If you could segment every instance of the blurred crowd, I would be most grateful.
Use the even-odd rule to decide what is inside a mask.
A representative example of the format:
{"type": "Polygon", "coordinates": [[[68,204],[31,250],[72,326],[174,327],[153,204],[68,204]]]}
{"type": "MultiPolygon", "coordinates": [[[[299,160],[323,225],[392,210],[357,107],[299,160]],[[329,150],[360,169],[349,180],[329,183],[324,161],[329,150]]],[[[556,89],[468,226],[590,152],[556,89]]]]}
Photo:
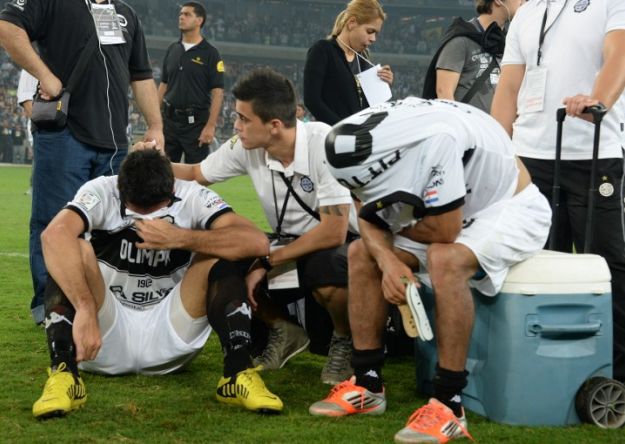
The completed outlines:
{"type": "MultiPolygon", "coordinates": [[[[209,13],[203,32],[209,40],[215,42],[226,41],[307,48],[316,40],[326,37],[329,32],[328,17],[334,17],[343,4],[338,3],[291,2],[288,8],[284,7],[285,0],[272,1],[260,0],[237,0],[230,2],[219,0],[206,0],[209,13]]],[[[404,54],[431,54],[439,43],[442,31],[451,20],[451,16],[435,17],[409,13],[397,14],[390,13],[375,46],[373,55],[383,53],[404,54]]],[[[16,89],[19,77],[19,71],[4,51],[0,48],[0,161],[7,163],[32,163],[32,154],[27,135],[27,121],[16,102],[16,89]]],[[[301,102],[303,102],[303,61],[266,60],[261,63],[226,57],[225,97],[217,133],[218,140],[223,141],[231,136],[236,115],[234,109],[234,99],[230,91],[241,74],[260,66],[270,66],[290,78],[293,82],[301,102]]],[[[170,0],[127,0],[141,18],[147,35],[171,36],[173,40],[179,36],[177,25],[178,3],[170,0]]],[[[421,94],[425,67],[416,65],[408,67],[393,66],[395,77],[392,89],[394,98],[421,94]]],[[[146,129],[145,122],[135,103],[131,100],[129,112],[128,138],[135,141],[146,129]]],[[[160,82],[161,60],[155,57],[151,61],[156,82],[160,82]]],[[[435,5],[436,1],[422,0],[414,3],[435,5]]],[[[463,6],[462,0],[458,0],[459,6],[463,6]]],[[[312,118],[307,112],[305,119],[312,118]]]]}
{"type": "MultiPolygon", "coordinates": [[[[327,17],[335,17],[344,5],[339,3],[292,2],[287,6],[286,1],[242,0],[227,3],[222,0],[210,0],[206,2],[208,13],[207,21],[204,30],[206,37],[210,40],[308,48],[313,42],[328,35],[332,26],[327,17]]],[[[388,17],[375,48],[376,52],[387,52],[401,54],[430,54],[438,45],[441,35],[453,15],[458,15],[458,10],[450,8],[448,14],[438,17],[417,13],[417,9],[410,9],[395,13],[390,5],[388,17]]],[[[151,0],[148,12],[148,0],[128,0],[138,12],[147,35],[153,35],[176,37],[178,33],[176,16],[178,5],[174,2],[161,0],[155,2],[151,0]]],[[[460,1],[457,6],[465,6],[460,1]]]]}
{"type": "Polygon", "coordinates": [[[27,130],[27,119],[18,108],[16,98],[16,92],[19,75],[19,70],[12,62],[4,51],[0,51],[0,161],[6,163],[30,163],[32,160],[32,152],[28,143],[27,130]]]}

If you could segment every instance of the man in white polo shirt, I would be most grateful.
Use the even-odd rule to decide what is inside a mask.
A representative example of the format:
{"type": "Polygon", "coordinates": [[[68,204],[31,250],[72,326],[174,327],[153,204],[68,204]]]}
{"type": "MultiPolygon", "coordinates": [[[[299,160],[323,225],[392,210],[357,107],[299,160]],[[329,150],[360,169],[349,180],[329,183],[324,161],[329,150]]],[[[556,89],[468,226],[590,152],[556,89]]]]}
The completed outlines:
{"type": "MultiPolygon", "coordinates": [[[[257,316],[270,326],[269,344],[257,363],[268,369],[279,369],[292,356],[305,349],[309,341],[302,329],[278,317],[276,310],[267,310],[268,300],[258,306],[255,300],[262,295],[255,290],[274,266],[296,261],[300,288],[311,292],[317,302],[329,312],[334,328],[327,361],[321,375],[322,382],[330,384],[338,383],[351,375],[351,338],[347,316],[347,248],[345,242],[347,236],[352,199],[349,192],[332,177],[325,164],[324,141],[330,129],[328,125],[318,122],[303,123],[296,119],[296,96],[291,82],[283,76],[269,69],[256,69],[239,81],[233,90],[236,101],[237,119],[235,123],[236,135],[198,165],[174,165],[175,176],[208,184],[220,182],[232,177],[249,175],[253,183],[270,226],[280,238],[294,239],[254,265],[248,277],[248,293],[253,304],[257,306],[257,316]]],[[[307,327],[310,334],[320,327],[311,325],[307,327]]]]}
{"type": "Polygon", "coordinates": [[[581,113],[585,107],[601,103],[609,109],[602,123],[596,188],[599,192],[596,200],[592,252],[605,256],[612,274],[614,341],[614,378],[625,381],[625,248],[623,220],[623,195],[622,108],[616,105],[625,84],[625,3],[621,0],[535,0],[520,8],[509,29],[502,65],[502,73],[492,106],[492,114],[511,135],[517,154],[521,157],[541,191],[550,199],[552,192],[556,134],[556,109],[565,106],[569,116],[563,132],[559,224],[555,228],[557,250],[566,251],[583,250],[593,141],[593,126],[589,115],[581,113]]]}

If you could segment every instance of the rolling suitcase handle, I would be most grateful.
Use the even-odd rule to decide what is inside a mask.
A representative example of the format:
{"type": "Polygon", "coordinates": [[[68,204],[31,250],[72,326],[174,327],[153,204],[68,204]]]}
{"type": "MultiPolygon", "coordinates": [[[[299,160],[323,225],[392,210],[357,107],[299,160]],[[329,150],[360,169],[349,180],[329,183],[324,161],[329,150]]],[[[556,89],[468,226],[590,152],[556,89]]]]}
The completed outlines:
{"type": "MultiPolygon", "coordinates": [[[[598,154],[600,138],[600,128],[603,118],[607,112],[607,108],[603,104],[586,107],[582,112],[591,114],[595,127],[593,145],[593,152],[591,164],[591,175],[588,193],[588,206],[586,218],[585,233],[584,253],[589,253],[592,242],[592,232],[594,208],[595,196],[597,190],[595,186],[598,154]]],[[[549,243],[549,250],[555,249],[555,230],[557,226],[560,203],[560,166],[562,142],[562,131],[563,123],[566,117],[566,108],[559,108],[557,111],[557,123],[556,154],[554,166],[554,180],[552,190],[552,224],[549,243]]]]}

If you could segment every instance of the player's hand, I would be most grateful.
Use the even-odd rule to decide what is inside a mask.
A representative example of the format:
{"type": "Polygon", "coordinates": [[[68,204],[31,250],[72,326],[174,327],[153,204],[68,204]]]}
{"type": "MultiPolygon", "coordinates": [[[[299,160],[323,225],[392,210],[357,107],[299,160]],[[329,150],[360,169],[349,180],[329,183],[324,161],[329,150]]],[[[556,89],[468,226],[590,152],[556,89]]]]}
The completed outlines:
{"type": "Polygon", "coordinates": [[[206,125],[202,130],[198,139],[198,146],[207,145],[212,143],[214,139],[216,130],[215,126],[210,125],[206,125]]]}
{"type": "Polygon", "coordinates": [[[265,278],[267,274],[267,270],[261,266],[254,266],[254,264],[246,276],[245,280],[246,282],[248,299],[253,310],[257,310],[258,304],[255,298],[255,295],[259,288],[261,283],[265,278]]]}
{"type": "Polygon", "coordinates": [[[377,72],[379,78],[390,85],[392,85],[393,81],[394,78],[393,73],[389,65],[384,65],[377,72]]]}
{"type": "Polygon", "coordinates": [[[406,303],[405,294],[405,290],[407,282],[413,282],[418,288],[420,285],[409,266],[402,262],[396,255],[392,254],[387,256],[379,265],[382,272],[382,289],[385,299],[390,303],[400,305],[406,303]]]}
{"type": "Polygon", "coordinates": [[[164,137],[162,129],[148,128],[143,138],[143,142],[155,142],[155,148],[164,153],[164,148],[165,144],[164,141],[164,137]]]}
{"type": "Polygon", "coordinates": [[[95,359],[102,344],[101,337],[96,314],[91,312],[87,309],[77,309],[74,319],[72,329],[73,338],[76,348],[76,358],[77,362],[86,361],[95,359]]]}
{"type": "Polygon", "coordinates": [[[180,235],[181,229],[164,219],[156,219],[152,220],[136,220],[134,225],[138,234],[144,242],[137,242],[136,245],[138,249],[147,249],[162,250],[182,248],[182,244],[180,235]]]}
{"type": "Polygon", "coordinates": [[[584,108],[591,106],[597,105],[600,103],[599,100],[593,98],[587,95],[579,94],[569,97],[564,97],[563,103],[566,108],[566,115],[573,117],[577,117],[585,120],[591,122],[593,121],[592,114],[588,113],[583,113],[584,108]]]}
{"type": "Polygon", "coordinates": [[[51,72],[50,75],[40,79],[39,89],[39,93],[41,97],[45,100],[51,100],[57,97],[61,94],[63,86],[61,81],[54,75],[51,72]]]}

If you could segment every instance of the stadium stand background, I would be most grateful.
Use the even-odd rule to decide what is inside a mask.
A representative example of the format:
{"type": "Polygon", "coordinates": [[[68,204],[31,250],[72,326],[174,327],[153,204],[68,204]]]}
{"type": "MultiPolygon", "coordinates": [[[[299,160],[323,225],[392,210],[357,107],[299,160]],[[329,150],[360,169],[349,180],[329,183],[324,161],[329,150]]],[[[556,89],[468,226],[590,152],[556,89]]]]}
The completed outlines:
{"type": "MultiPolygon", "coordinates": [[[[203,0],[209,16],[203,30],[207,39],[219,49],[226,66],[226,94],[219,124],[218,139],[223,141],[231,135],[234,118],[234,99],[229,91],[241,73],[258,66],[270,66],[284,74],[293,81],[300,97],[302,97],[303,67],[308,47],[317,40],[326,36],[330,31],[335,17],[343,8],[347,0],[203,0]]],[[[472,17],[474,13],[473,0],[388,0],[382,2],[388,17],[372,51],[373,61],[391,65],[395,75],[392,94],[397,98],[420,94],[424,75],[432,53],[437,47],[443,32],[455,16],[472,17]]],[[[156,80],[160,81],[161,62],[168,45],[178,38],[177,17],[181,2],[170,0],[126,0],[137,12],[143,24],[156,80]]],[[[19,73],[4,51],[0,49],[0,140],[2,144],[9,143],[9,137],[5,137],[5,128],[25,128],[26,121],[16,103],[15,94],[19,73]]],[[[143,120],[131,102],[129,137],[136,138],[146,129],[143,120]]],[[[30,161],[31,156],[25,146],[20,162],[30,161]]],[[[4,152],[0,146],[0,157],[4,152]]]]}

